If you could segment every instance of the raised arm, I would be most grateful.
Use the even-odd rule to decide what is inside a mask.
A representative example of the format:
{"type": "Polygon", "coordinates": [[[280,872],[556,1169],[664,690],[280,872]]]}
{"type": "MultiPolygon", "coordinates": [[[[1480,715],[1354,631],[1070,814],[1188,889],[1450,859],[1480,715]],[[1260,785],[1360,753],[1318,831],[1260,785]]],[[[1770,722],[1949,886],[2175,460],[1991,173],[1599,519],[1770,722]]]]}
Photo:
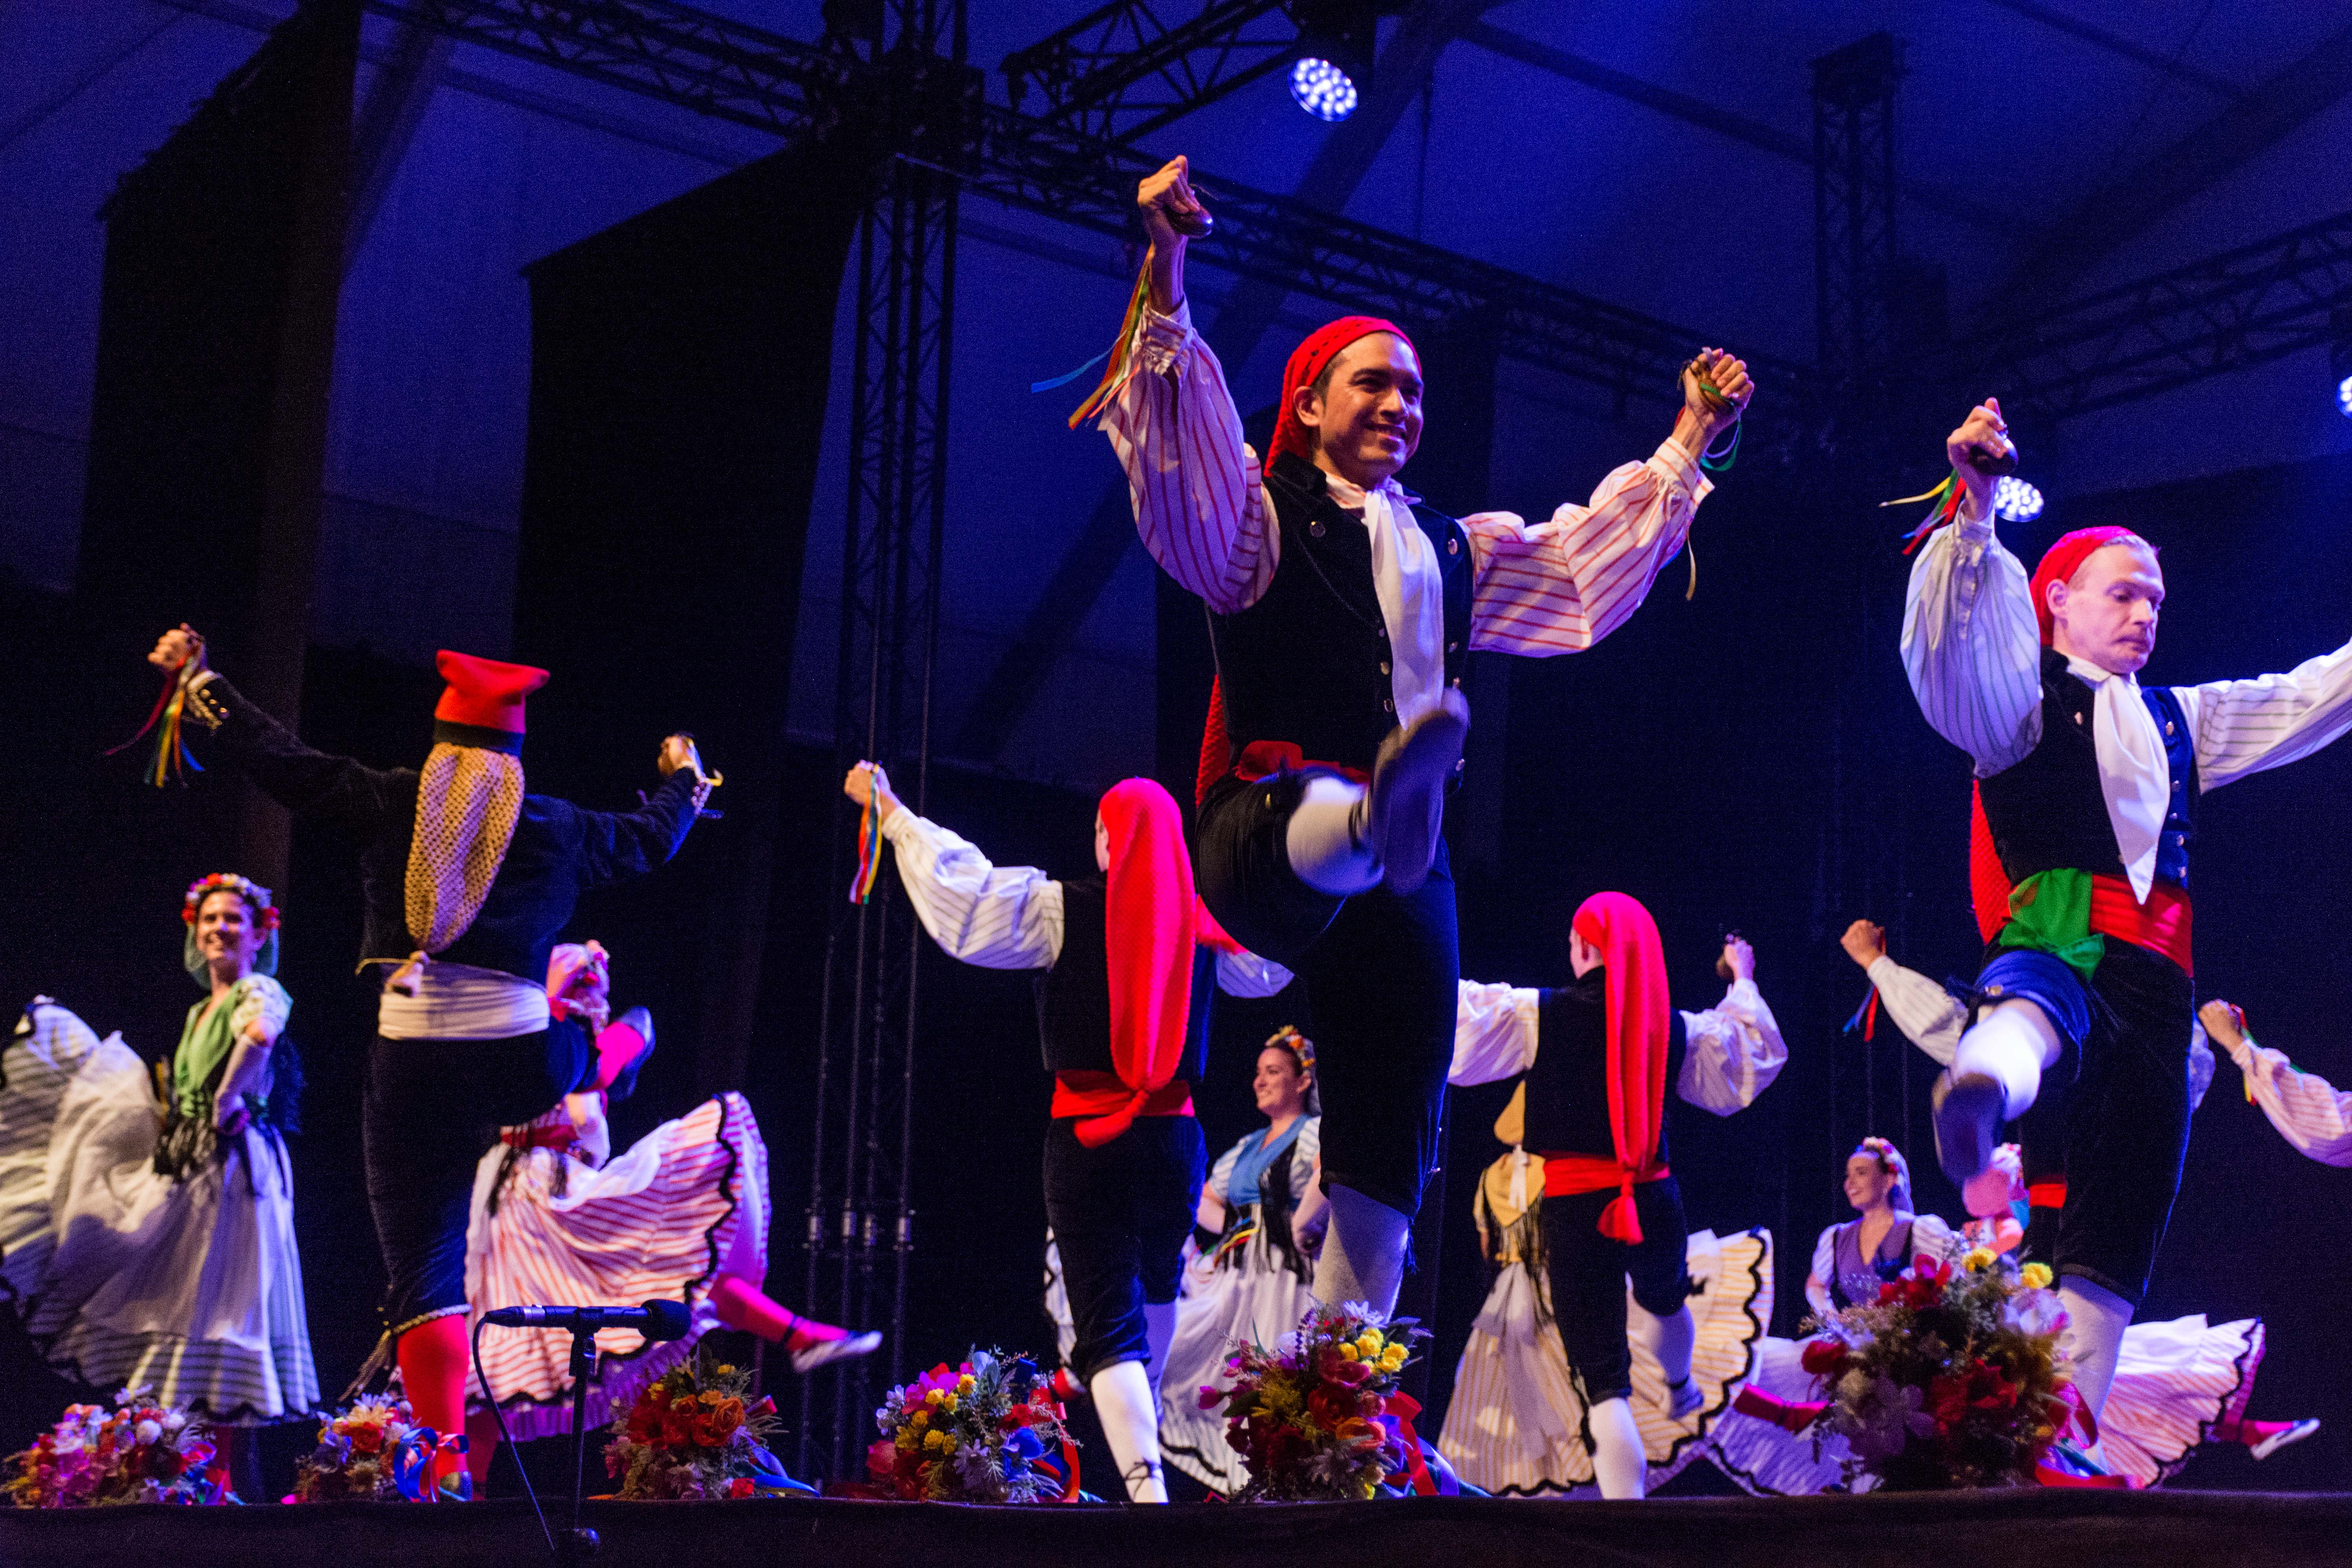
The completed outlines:
{"type": "Polygon", "coordinates": [[[1457,1086],[1497,1081],[1525,1072],[1536,1059],[1539,993],[1533,989],[1465,980],[1459,981],[1456,1038],[1447,1081],[1457,1086]]]}
{"type": "Polygon", "coordinates": [[[215,752],[281,805],[300,816],[367,835],[391,818],[414,813],[415,773],[370,768],[350,758],[316,752],[269,713],[250,701],[218,672],[200,668],[205,658],[203,638],[184,625],[163,636],[147,661],[169,674],[194,661],[200,668],[188,683],[187,714],[212,733],[215,752]]]}
{"type": "Polygon", "coordinates": [[[863,762],[850,771],[844,792],[862,805],[871,797],[884,837],[893,845],[902,886],[925,929],[950,957],[982,967],[1015,970],[1049,968],[1057,959],[1062,942],[1064,907],[1061,884],[1034,868],[994,868],[973,845],[898,804],[881,768],[863,762]]]}
{"type": "Polygon", "coordinates": [[[636,811],[621,813],[596,812],[572,806],[581,849],[581,884],[584,889],[606,886],[646,876],[677,855],[719,776],[706,773],[692,737],[679,732],[665,739],[656,762],[665,782],[636,811]]]}
{"type": "Polygon", "coordinates": [[[1474,576],[1471,647],[1538,657],[1582,651],[1622,625],[1642,603],[1658,570],[1684,548],[1696,506],[1713,488],[1697,463],[1709,442],[1737,420],[1753,391],[1742,362],[1709,348],[1684,374],[1685,404],[1673,432],[1648,459],[1621,466],[1606,477],[1586,505],[1562,504],[1547,521],[1530,526],[1514,513],[1483,513],[1462,520],[1472,543],[1474,576]]]}
{"type": "Polygon", "coordinates": [[[1103,408],[1099,420],[1128,478],[1139,536],[1149,553],[1177,582],[1222,614],[1254,605],[1271,581],[1278,559],[1278,540],[1261,481],[1260,459],[1243,441],[1240,419],[1216,357],[1193,331],[1182,284],[1183,225],[1198,232],[1206,212],[1190,188],[1185,160],[1179,156],[1139,184],[1138,202],[1152,243],[1150,292],[1125,345],[1133,372],[1103,408]]]}
{"type": "Polygon", "coordinates": [[[2283,1052],[2260,1047],[2243,1028],[2243,1015],[2231,1004],[2218,999],[2206,1003],[2199,1016],[2210,1037],[2226,1048],[2243,1074],[2247,1095],[2291,1145],[2315,1161],[2336,1166],[2352,1166],[2352,1093],[2336,1090],[2325,1079],[2296,1069],[2283,1052]]]}
{"type": "Polygon", "coordinates": [[[1867,973],[1891,1019],[1904,1035],[1941,1066],[1950,1066],[1967,1023],[1967,1006],[1926,974],[1897,964],[1886,954],[1884,929],[1866,920],[1856,920],[1840,938],[1844,951],[1867,973]]]}
{"type": "Polygon", "coordinates": [[[1775,1018],[1753,983],[1753,948],[1736,936],[1727,940],[1722,959],[1733,976],[1723,1001],[1713,1009],[1682,1014],[1688,1040],[1676,1091],[1685,1101],[1719,1116],[1727,1116],[1751,1104],[1776,1079],[1789,1055],[1775,1018]]]}
{"type": "Polygon", "coordinates": [[[1972,756],[1979,777],[1991,776],[2022,759],[2039,741],[2041,721],[2040,636],[2026,569],[1995,537],[1990,514],[1991,476],[1973,461],[1989,450],[2010,450],[1997,400],[1987,400],[1948,439],[1948,454],[1960,478],[1962,499],[1955,523],[1930,535],[1919,551],[1909,582],[1900,645],[1912,691],[1931,728],[1972,756]]]}
{"type": "Polygon", "coordinates": [[[2312,658],[2287,673],[2173,689],[2194,735],[2200,789],[2209,791],[2256,773],[2301,759],[2333,742],[2352,727],[2352,642],[2332,652],[2312,658]]]}

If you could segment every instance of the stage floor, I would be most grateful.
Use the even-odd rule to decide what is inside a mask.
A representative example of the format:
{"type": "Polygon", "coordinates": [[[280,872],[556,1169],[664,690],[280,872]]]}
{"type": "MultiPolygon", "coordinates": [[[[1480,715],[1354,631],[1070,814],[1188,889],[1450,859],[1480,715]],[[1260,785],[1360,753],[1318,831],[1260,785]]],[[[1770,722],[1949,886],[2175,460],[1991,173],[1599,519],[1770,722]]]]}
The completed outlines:
{"type": "MultiPolygon", "coordinates": [[[[2340,1564],[2352,1560],[2352,1495],[2032,1489],[2016,1492],[1780,1500],[1660,1499],[1640,1503],[1435,1499],[1313,1506],[1194,1504],[1158,1511],[1101,1506],[1011,1509],[803,1500],[589,1505],[589,1522],[603,1534],[602,1563],[824,1564],[825,1568],[901,1568],[923,1561],[967,1565],[1118,1563],[1185,1568],[1304,1562],[1355,1568],[1511,1568],[1594,1561],[1612,1564],[1871,1568],[1958,1563],[2052,1568],[2340,1564]]],[[[468,1506],[346,1505],[208,1510],[131,1508],[0,1515],[0,1563],[9,1568],[149,1565],[183,1568],[251,1563],[278,1568],[533,1568],[551,1560],[526,1502],[504,1500],[468,1506]]]]}

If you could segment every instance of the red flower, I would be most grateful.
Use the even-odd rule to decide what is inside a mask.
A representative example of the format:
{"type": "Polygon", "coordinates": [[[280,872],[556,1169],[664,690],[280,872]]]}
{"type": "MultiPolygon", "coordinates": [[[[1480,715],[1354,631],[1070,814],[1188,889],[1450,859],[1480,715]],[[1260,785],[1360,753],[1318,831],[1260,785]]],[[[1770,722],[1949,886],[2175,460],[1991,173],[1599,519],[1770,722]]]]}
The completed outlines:
{"type": "Polygon", "coordinates": [[[1817,1377],[1837,1373],[1843,1366],[1847,1357],[1847,1348],[1839,1341],[1824,1339],[1809,1342],[1803,1348],[1801,1357],[1801,1365],[1805,1372],[1817,1377]]]}
{"type": "Polygon", "coordinates": [[[733,1499],[743,1499],[751,1497],[753,1493],[753,1484],[749,1479],[738,1477],[732,1479],[730,1486],[729,1496],[733,1499]]]}
{"type": "Polygon", "coordinates": [[[1359,1415],[1358,1401],[1352,1394],[1333,1388],[1319,1388],[1310,1394],[1307,1403],[1308,1412],[1328,1430],[1336,1431],[1342,1422],[1359,1415]]]}
{"type": "Polygon", "coordinates": [[[2020,1390],[1997,1368],[1979,1358],[1962,1371],[1937,1375],[1929,1385],[1927,1406],[1942,1430],[1948,1431],[1964,1422],[1971,1411],[1999,1412],[2012,1408],[2017,1404],[2020,1390]]]}

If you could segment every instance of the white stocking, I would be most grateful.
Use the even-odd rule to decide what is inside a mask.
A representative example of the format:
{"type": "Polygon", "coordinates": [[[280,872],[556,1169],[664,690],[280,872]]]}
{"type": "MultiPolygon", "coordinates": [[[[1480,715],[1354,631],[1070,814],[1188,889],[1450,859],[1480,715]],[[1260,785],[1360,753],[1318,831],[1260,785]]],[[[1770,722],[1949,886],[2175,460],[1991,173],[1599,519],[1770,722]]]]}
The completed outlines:
{"type": "Polygon", "coordinates": [[[2056,1062],[2063,1046],[2060,1036],[2039,1005],[2023,998],[2009,998],[1980,1014],[1978,1023],[1962,1036],[1950,1068],[1955,1078],[1973,1073],[1990,1078],[2000,1085],[2004,1094],[2003,1121],[2019,1117],[2036,1101],[2042,1070],[2056,1062]]]}
{"type": "Polygon", "coordinates": [[[1393,1311],[1400,1288],[1412,1221],[1404,1214],[1336,1183],[1328,1188],[1330,1216],[1326,1240],[1317,1263],[1312,1290],[1315,1300],[1327,1308],[1359,1300],[1381,1316],[1393,1311]]]}
{"type": "Polygon", "coordinates": [[[1642,1310],[1629,1314],[1629,1334],[1635,1343],[1649,1351],[1658,1362],[1669,1388],[1670,1401],[1676,1385],[1688,1382],[1696,1335],[1695,1317],[1687,1304],[1662,1319],[1642,1310]]]}
{"type": "Polygon", "coordinates": [[[1593,1459],[1597,1483],[1604,1499],[1641,1499],[1645,1495],[1646,1464],[1644,1447],[1628,1400],[1622,1396],[1606,1400],[1590,1407],[1589,1420],[1594,1445],[1593,1459]]]}
{"type": "Polygon", "coordinates": [[[1365,794],[1364,787],[1338,777],[1319,776],[1309,781],[1285,829],[1286,850],[1293,871],[1308,886],[1327,894],[1343,897],[1369,890],[1381,882],[1382,869],[1371,848],[1359,844],[1353,827],[1356,812],[1365,794]]]}
{"type": "Polygon", "coordinates": [[[1131,1503],[1167,1503],[1168,1497],[1162,1475],[1158,1426],[1158,1404],[1144,1363],[1123,1361],[1097,1372],[1087,1384],[1097,1414],[1131,1503]]]}
{"type": "Polygon", "coordinates": [[[2061,1280],[2058,1294],[2070,1320],[2060,1342],[2072,1362],[2074,1383],[2095,1419],[2101,1415],[2115,1373],[2124,1332],[2133,1318],[2133,1306],[2113,1292],[2087,1279],[2069,1274],[2061,1280]]]}

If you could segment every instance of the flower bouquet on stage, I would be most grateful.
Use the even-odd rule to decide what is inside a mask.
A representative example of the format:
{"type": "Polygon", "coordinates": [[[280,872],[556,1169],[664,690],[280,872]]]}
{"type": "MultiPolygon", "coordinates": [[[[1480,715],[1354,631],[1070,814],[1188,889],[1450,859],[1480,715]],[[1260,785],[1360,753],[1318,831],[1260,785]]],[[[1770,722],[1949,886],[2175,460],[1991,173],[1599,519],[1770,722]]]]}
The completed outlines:
{"type": "Polygon", "coordinates": [[[2013,1277],[2000,1268],[1995,1255],[1981,1247],[1968,1253],[1959,1269],[1923,1256],[1898,1279],[1882,1286],[1878,1300],[1838,1312],[1803,1351],[1802,1365],[1820,1379],[1828,1401],[1819,1415],[1823,1427],[1848,1439],[1848,1480],[1866,1472],[1889,1490],[1969,1489],[2037,1484],[2046,1458],[2070,1424],[2095,1435],[2062,1364],[2056,1340],[2067,1319],[2052,1290],[2048,1267],[2032,1262],[2013,1277]]]}
{"type": "Polygon", "coordinates": [[[1076,1449],[1046,1378],[1026,1359],[1008,1359],[1003,1352],[976,1350],[956,1369],[941,1363],[911,1384],[890,1389],[875,1415],[881,1436],[867,1450],[871,1484],[856,1489],[857,1495],[886,1500],[1006,1503],[1076,1500],[1078,1479],[1076,1449]]]}
{"type": "MultiPolygon", "coordinates": [[[[328,1417],[319,1429],[318,1447],[298,1460],[294,1490],[284,1500],[290,1503],[362,1500],[390,1502],[436,1500],[439,1494],[431,1487],[432,1458],[442,1441],[433,1429],[418,1425],[406,1401],[384,1395],[362,1395],[352,1405],[328,1417]]],[[[462,1452],[463,1436],[452,1436],[450,1446],[462,1452]]]]}
{"type": "Polygon", "coordinates": [[[1229,1444],[1242,1456],[1251,1479],[1234,1500],[1354,1500],[1372,1498],[1392,1477],[1408,1472],[1416,1491],[1436,1491],[1412,1424],[1421,1406],[1400,1388],[1399,1376],[1428,1333],[1410,1321],[1388,1321],[1357,1301],[1335,1309],[1317,1308],[1277,1352],[1254,1345],[1242,1347],[1225,1364],[1234,1380],[1230,1389],[1202,1386],[1198,1398],[1204,1412],[1223,1406],[1229,1444]]]}
{"type": "Polygon", "coordinates": [[[62,1508],[137,1503],[213,1505],[236,1502],[224,1469],[212,1464],[216,1453],[203,1426],[184,1409],[154,1404],[143,1388],[122,1390],[112,1405],[75,1404],[30,1447],[0,1461],[5,1471],[5,1494],[18,1508],[62,1508]]]}
{"type": "Polygon", "coordinates": [[[619,1484],[613,1496],[625,1500],[696,1500],[807,1494],[809,1489],[791,1479],[764,1442],[780,1423],[772,1398],[746,1402],[751,1374],[729,1363],[712,1364],[698,1352],[694,1363],[675,1367],[643,1388],[629,1409],[615,1418],[604,1456],[608,1475],[619,1484]]]}

